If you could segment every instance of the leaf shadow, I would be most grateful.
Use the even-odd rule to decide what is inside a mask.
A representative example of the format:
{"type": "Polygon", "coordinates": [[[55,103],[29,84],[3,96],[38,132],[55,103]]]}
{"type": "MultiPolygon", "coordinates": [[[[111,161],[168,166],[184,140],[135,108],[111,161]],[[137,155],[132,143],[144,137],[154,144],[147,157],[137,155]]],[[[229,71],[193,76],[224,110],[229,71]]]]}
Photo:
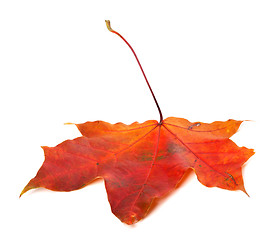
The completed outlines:
{"type": "Polygon", "coordinates": [[[51,191],[45,188],[41,187],[40,188],[30,189],[32,190],[25,193],[23,194],[26,196],[36,194],[42,192],[44,192],[51,191]]]}
{"type": "Polygon", "coordinates": [[[26,195],[24,196],[30,195],[46,192],[50,192],[63,193],[77,191],[82,189],[86,187],[86,186],[98,184],[103,184],[104,181],[103,178],[99,177],[97,178],[96,178],[89,183],[77,189],[68,191],[58,191],[52,190],[42,187],[37,188],[33,189],[32,189],[29,191],[23,194],[26,195]]]}
{"type": "Polygon", "coordinates": [[[152,203],[148,211],[147,215],[149,215],[149,216],[159,208],[170,196],[171,194],[172,196],[175,191],[176,193],[176,190],[185,185],[188,181],[188,180],[193,178],[194,176],[194,170],[190,168],[185,172],[183,176],[179,182],[173,190],[167,193],[167,194],[160,198],[155,198],[152,203]]]}

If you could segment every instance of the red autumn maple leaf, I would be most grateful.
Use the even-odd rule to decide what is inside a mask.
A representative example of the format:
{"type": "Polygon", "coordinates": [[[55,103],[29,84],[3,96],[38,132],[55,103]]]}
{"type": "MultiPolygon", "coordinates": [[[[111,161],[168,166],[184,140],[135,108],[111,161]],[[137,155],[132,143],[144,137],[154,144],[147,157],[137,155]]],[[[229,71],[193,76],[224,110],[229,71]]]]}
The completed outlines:
{"type": "Polygon", "coordinates": [[[122,123],[112,124],[102,121],[88,122],[76,125],[83,136],[72,140],[67,140],[54,147],[43,147],[45,155],[45,161],[35,177],[27,185],[23,190],[20,196],[31,189],[42,187],[57,191],[70,191],[82,188],[100,177],[104,179],[110,205],[113,213],[124,223],[132,224],[143,218],[147,213],[154,199],[163,197],[167,193],[175,188],[189,168],[194,170],[199,181],[207,187],[217,187],[230,190],[241,190],[246,193],[243,182],[241,166],[254,154],[254,150],[237,146],[230,138],[238,129],[242,121],[229,120],[225,122],[216,121],[210,124],[197,122],[192,123],[185,119],[171,117],[163,120],[161,111],[144,73],[138,58],[130,45],[120,34],[111,29],[109,21],[107,21],[107,26],[110,31],[117,34],[126,42],[133,52],[151,91],[160,114],[160,121],[152,120],[140,124],[136,122],[130,125],[126,125],[122,123]]]}

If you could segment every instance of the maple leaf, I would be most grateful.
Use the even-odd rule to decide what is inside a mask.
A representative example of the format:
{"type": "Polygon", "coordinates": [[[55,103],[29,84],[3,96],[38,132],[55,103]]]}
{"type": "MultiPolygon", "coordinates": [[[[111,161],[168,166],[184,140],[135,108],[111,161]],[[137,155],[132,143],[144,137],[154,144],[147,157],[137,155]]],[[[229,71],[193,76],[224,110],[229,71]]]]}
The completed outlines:
{"type": "Polygon", "coordinates": [[[230,138],[238,129],[242,121],[230,120],[225,122],[217,121],[209,124],[200,122],[192,123],[185,119],[172,117],[163,119],[161,111],[139,61],[131,46],[120,34],[111,28],[109,21],[107,21],[107,26],[110,31],[120,36],[130,47],[142,71],[159,111],[161,121],[151,120],[141,123],[134,123],[128,126],[122,123],[112,124],[102,121],[88,122],[76,125],[83,136],[72,140],[65,141],[55,147],[43,147],[45,155],[45,161],[35,177],[26,185],[20,196],[31,189],[42,187],[56,191],[70,191],[82,188],[101,176],[104,180],[109,202],[113,213],[124,223],[133,224],[145,217],[154,199],[162,197],[176,187],[189,168],[193,169],[201,183],[208,187],[217,187],[230,190],[240,190],[246,193],[242,176],[242,166],[255,152],[251,149],[237,146],[230,138]]]}

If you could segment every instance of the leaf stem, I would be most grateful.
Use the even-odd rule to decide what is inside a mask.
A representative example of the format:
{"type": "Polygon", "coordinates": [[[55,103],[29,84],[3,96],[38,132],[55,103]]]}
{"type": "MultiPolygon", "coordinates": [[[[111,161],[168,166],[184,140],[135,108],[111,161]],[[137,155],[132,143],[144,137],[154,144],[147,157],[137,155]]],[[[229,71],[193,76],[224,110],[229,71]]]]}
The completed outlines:
{"type": "Polygon", "coordinates": [[[155,96],[149,83],[143,69],[137,56],[135,52],[131,46],[122,35],[115,31],[111,28],[110,21],[105,19],[106,25],[109,31],[116,34],[128,45],[135,57],[140,68],[145,79],[150,91],[152,95],[156,105],[159,112],[160,118],[160,124],[161,124],[163,120],[163,116],[160,108],[155,96]]]}

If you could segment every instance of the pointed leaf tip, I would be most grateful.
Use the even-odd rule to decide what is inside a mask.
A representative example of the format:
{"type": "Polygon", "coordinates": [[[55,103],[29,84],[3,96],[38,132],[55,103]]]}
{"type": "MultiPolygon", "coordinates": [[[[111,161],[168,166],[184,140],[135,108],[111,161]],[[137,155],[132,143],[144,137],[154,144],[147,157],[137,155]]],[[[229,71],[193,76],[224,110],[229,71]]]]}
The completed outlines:
{"type": "Polygon", "coordinates": [[[22,191],[19,196],[19,198],[22,198],[20,197],[30,189],[25,188],[28,186],[26,186],[22,191]]]}
{"type": "Polygon", "coordinates": [[[65,125],[76,125],[74,123],[68,122],[66,123],[63,124],[65,125]]]}

